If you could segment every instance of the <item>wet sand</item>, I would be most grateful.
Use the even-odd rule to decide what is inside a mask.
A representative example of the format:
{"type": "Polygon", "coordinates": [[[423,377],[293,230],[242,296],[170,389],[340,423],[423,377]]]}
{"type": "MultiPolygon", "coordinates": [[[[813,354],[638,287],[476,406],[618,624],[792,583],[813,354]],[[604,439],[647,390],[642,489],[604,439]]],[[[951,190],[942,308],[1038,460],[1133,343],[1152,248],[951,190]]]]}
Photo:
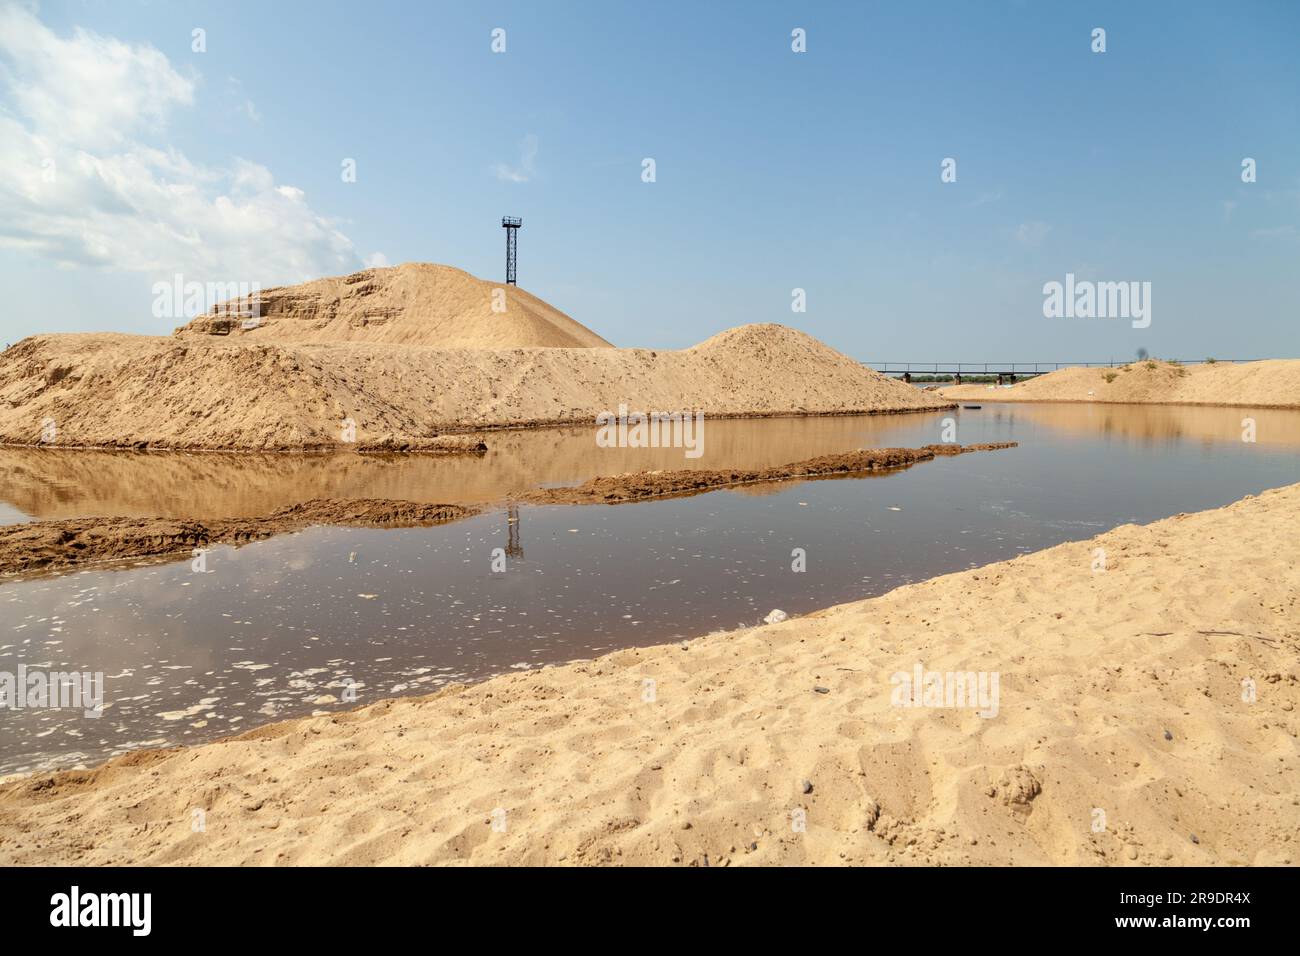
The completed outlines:
{"type": "Polygon", "coordinates": [[[950,456],[979,451],[1000,450],[1017,447],[1016,441],[963,446],[955,444],[934,444],[919,448],[866,449],[756,470],[722,470],[688,469],[672,471],[639,472],[591,479],[577,487],[543,489],[520,496],[520,500],[541,504],[625,503],[659,498],[697,494],[719,489],[756,485],[771,482],[842,477],[901,469],[942,456],[950,456]]]}
{"type": "Polygon", "coordinates": [[[208,521],[155,518],[83,518],[0,526],[0,574],[10,575],[43,571],[63,571],[88,565],[168,558],[218,544],[237,545],[319,525],[382,528],[422,527],[457,520],[478,513],[464,506],[380,500],[317,500],[286,508],[257,519],[231,519],[208,521]]]}

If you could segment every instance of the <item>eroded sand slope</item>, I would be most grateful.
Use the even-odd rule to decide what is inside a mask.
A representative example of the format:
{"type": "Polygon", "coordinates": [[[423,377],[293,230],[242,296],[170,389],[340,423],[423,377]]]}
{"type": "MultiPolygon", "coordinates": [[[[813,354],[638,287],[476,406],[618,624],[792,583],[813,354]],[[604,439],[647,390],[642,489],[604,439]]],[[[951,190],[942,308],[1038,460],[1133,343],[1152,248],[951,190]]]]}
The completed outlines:
{"type": "Polygon", "coordinates": [[[981,384],[943,387],[938,394],[954,400],[1140,403],[1251,406],[1261,408],[1300,408],[1300,360],[1269,360],[1249,363],[1218,363],[1183,366],[1158,361],[1138,362],[1114,369],[1071,367],[1022,381],[1009,388],[994,388],[981,384]]]}
{"type": "Polygon", "coordinates": [[[217,335],[241,341],[327,344],[349,342],[419,345],[454,348],[563,347],[567,348],[610,347],[610,343],[550,304],[517,287],[485,281],[453,267],[428,263],[407,263],[400,266],[365,270],[351,275],[324,278],[294,286],[266,289],[259,294],[258,323],[246,329],[241,317],[249,313],[247,298],[220,303],[209,313],[176,330],[179,337],[189,339],[217,335]],[[494,294],[498,294],[498,310],[494,311],[494,294]]]}
{"type": "Polygon", "coordinates": [[[711,416],[893,412],[948,407],[948,401],[883,376],[803,333],[780,325],[748,325],[725,331],[692,348],[677,351],[601,348],[442,349],[425,346],[369,344],[297,345],[210,336],[149,337],[114,334],[47,335],[28,338],[0,354],[0,443],[82,446],[266,450],[346,447],[344,421],[353,421],[357,444],[424,439],[443,432],[564,422],[594,423],[596,415],[626,403],[632,412],[700,410],[711,416]]]}
{"type": "Polygon", "coordinates": [[[207,747],[131,754],[94,771],[46,774],[0,787],[0,862],[7,864],[216,863],[700,863],[1264,864],[1297,863],[1300,702],[1300,537],[1300,484],[1214,510],[1109,533],[778,624],[499,678],[426,698],[382,702],[365,709],[277,724],[207,747]],[[999,672],[998,715],[985,720],[972,710],[892,707],[890,676],[920,663],[927,669],[999,672]],[[206,809],[206,833],[191,832],[194,807],[206,809]],[[795,808],[807,812],[806,833],[790,827],[795,808]],[[1106,549],[1106,571],[1092,571],[1097,547],[1106,549]],[[1243,681],[1254,681],[1255,699],[1243,701],[1243,681]],[[644,700],[645,679],[655,680],[654,702],[644,700]],[[491,826],[497,810],[505,811],[504,833],[491,826]]]}

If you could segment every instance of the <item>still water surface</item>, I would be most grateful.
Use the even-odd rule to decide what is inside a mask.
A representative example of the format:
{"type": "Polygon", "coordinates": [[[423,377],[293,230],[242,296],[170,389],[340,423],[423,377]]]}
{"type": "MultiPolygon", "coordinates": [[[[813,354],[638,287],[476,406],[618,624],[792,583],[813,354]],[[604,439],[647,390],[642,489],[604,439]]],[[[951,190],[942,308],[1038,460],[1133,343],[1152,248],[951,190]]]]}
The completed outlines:
{"type": "Polygon", "coordinates": [[[1300,412],[1126,406],[985,404],[981,410],[907,416],[708,422],[705,458],[686,462],[676,450],[597,450],[591,429],[488,436],[493,451],[481,459],[255,456],[0,452],[0,501],[14,520],[77,514],[257,514],[307,497],[332,495],[491,502],[513,489],[645,468],[768,465],[852,448],[937,442],[945,416],[956,417],[959,442],[1019,440],[1020,448],[937,460],[882,477],[785,483],[633,505],[519,508],[517,545],[504,574],[491,571],[493,549],[507,547],[510,526],[503,506],[456,525],[404,530],[318,528],[208,555],[203,574],[182,562],[0,584],[0,672],[26,667],[105,673],[107,708],[98,720],[68,709],[0,711],[0,774],[95,762],[135,747],[201,742],[283,718],[342,707],[344,685],[353,681],[361,703],[399,694],[427,693],[445,684],[758,622],[773,607],[797,614],[1133,523],[1222,505],[1248,494],[1300,480],[1300,412]],[[807,572],[790,570],[796,547],[807,552],[807,572]],[[1245,417],[1255,418],[1256,442],[1241,441],[1245,417]]]}

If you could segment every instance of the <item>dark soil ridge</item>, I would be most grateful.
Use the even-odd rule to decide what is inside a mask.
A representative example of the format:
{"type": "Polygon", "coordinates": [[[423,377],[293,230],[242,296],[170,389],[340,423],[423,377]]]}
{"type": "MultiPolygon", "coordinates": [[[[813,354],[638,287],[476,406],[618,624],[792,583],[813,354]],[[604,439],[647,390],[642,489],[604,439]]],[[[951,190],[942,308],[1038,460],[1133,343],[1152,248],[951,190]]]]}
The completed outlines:
{"type": "Polygon", "coordinates": [[[1017,442],[966,444],[933,444],[915,448],[865,449],[853,452],[828,455],[793,463],[761,469],[681,470],[631,473],[617,476],[598,476],[577,486],[533,490],[519,497],[519,501],[538,504],[628,503],[656,498],[685,496],[726,488],[766,482],[827,478],[903,469],[919,462],[971,452],[1006,449],[1018,446],[1017,442]]]}
{"type": "Polygon", "coordinates": [[[477,509],[448,504],[431,504],[385,499],[315,499],[259,517],[209,520],[158,518],[89,517],[35,522],[0,527],[0,574],[11,575],[155,558],[167,558],[220,544],[238,545],[317,525],[387,528],[432,526],[478,514],[477,509]]]}

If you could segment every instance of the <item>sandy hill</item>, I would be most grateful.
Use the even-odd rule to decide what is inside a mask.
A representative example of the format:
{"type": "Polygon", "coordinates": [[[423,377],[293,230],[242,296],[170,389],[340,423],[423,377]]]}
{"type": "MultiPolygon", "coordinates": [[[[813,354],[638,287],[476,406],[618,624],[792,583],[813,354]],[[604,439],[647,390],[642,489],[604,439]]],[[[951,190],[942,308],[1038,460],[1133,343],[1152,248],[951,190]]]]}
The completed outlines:
{"type": "Polygon", "coordinates": [[[1153,360],[1115,368],[1067,368],[1020,382],[1010,388],[992,388],[979,384],[944,387],[938,394],[954,400],[1139,403],[1248,406],[1257,407],[1300,407],[1300,360],[1270,360],[1243,364],[1217,363],[1188,366],[1153,360]]]}
{"type": "Polygon", "coordinates": [[[601,411],[675,411],[695,409],[714,417],[899,412],[951,407],[951,402],[874,372],[804,333],[771,324],[738,327],[681,351],[603,348],[453,348],[349,342],[325,346],[190,334],[166,338],[95,333],[32,336],[0,354],[0,443],[40,444],[47,419],[46,445],[247,449],[346,448],[342,422],[353,420],[357,442],[419,439],[443,432],[568,422],[592,424],[601,411]]]}
{"type": "Polygon", "coordinates": [[[467,348],[549,347],[575,348],[610,347],[610,343],[557,309],[520,288],[484,281],[453,267],[424,263],[407,263],[396,267],[371,269],[345,276],[324,278],[298,285],[263,290],[260,294],[260,325],[245,330],[241,317],[248,312],[248,300],[238,299],[216,305],[212,311],[177,330],[178,337],[225,336],[242,341],[328,344],[356,342],[467,348]],[[495,290],[504,300],[505,312],[493,312],[495,290]]]}

